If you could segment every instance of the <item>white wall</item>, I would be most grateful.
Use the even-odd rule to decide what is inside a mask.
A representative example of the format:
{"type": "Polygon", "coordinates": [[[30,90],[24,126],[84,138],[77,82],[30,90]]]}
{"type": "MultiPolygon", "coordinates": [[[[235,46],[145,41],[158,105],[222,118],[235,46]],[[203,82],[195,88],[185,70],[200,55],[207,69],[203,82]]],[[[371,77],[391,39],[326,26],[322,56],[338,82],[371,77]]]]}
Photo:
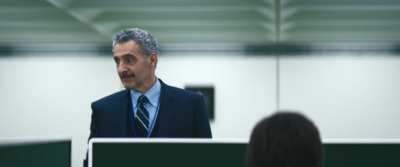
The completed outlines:
{"type": "Polygon", "coordinates": [[[215,120],[211,123],[213,138],[248,138],[255,123],[265,116],[277,110],[276,101],[276,59],[272,57],[236,56],[238,57],[216,56],[208,56],[200,55],[193,57],[189,57],[182,55],[170,56],[161,57],[157,69],[157,76],[168,84],[183,88],[187,85],[213,85],[215,89],[215,120]]]}
{"type": "Polygon", "coordinates": [[[121,89],[115,70],[113,60],[109,58],[89,57],[66,57],[57,55],[57,57],[34,57],[0,58],[0,124],[0,138],[50,137],[61,136],[67,136],[72,138],[72,167],[78,167],[82,166],[82,161],[85,156],[87,147],[87,139],[89,134],[90,118],[91,113],[90,104],[93,101],[103,96],[121,89]]]}
{"type": "MultiPolygon", "coordinates": [[[[90,103],[107,95],[122,89],[112,57],[76,56],[64,55],[52,56],[28,57],[22,56],[13,58],[9,57],[0,58],[0,138],[41,137],[68,136],[72,137],[72,167],[80,167],[86,154],[91,112],[90,103]]],[[[230,58],[223,56],[202,56],[191,58],[176,56],[160,56],[157,71],[157,76],[170,85],[182,88],[186,85],[214,85],[216,98],[215,111],[215,119],[211,124],[213,134],[215,138],[248,138],[255,123],[265,116],[270,114],[276,110],[276,62],[273,58],[245,56],[237,56],[230,58]]]]}
{"type": "MultiPolygon", "coordinates": [[[[324,56],[284,57],[280,58],[279,65],[279,96],[280,108],[300,110],[313,120],[319,128],[323,138],[400,138],[400,131],[397,120],[400,116],[400,74],[400,58],[382,55],[367,56],[359,55],[336,55],[324,56]]],[[[92,55],[59,55],[55,56],[28,56],[4,57],[0,58],[0,138],[70,136],[72,139],[72,167],[81,167],[87,148],[87,138],[89,134],[90,116],[90,103],[102,97],[122,89],[112,57],[96,57],[92,55]]],[[[256,122],[275,111],[277,100],[277,60],[271,56],[266,57],[258,56],[233,56],[204,54],[195,56],[179,55],[164,55],[160,56],[156,74],[168,84],[182,88],[186,85],[215,85],[215,119],[211,124],[214,138],[247,138],[256,122]]]]}
{"type": "Polygon", "coordinates": [[[292,56],[280,58],[280,109],[295,109],[301,111],[313,119],[319,128],[323,138],[400,138],[400,125],[399,121],[400,115],[400,57],[396,56],[380,55],[342,55],[295,57],[292,56]]]}

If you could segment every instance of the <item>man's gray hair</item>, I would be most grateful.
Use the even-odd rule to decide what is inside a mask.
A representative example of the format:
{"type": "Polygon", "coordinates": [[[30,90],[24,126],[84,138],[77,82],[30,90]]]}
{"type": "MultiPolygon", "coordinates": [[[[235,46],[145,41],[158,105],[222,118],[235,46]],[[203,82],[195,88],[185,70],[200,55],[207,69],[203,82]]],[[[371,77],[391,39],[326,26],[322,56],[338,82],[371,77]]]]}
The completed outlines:
{"type": "Polygon", "coordinates": [[[135,41],[139,46],[139,50],[143,57],[147,59],[150,54],[154,53],[158,54],[158,46],[155,38],[148,32],[144,30],[137,28],[128,28],[130,29],[125,29],[115,34],[113,41],[113,50],[114,52],[115,45],[121,43],[127,42],[131,40],[135,41]]]}

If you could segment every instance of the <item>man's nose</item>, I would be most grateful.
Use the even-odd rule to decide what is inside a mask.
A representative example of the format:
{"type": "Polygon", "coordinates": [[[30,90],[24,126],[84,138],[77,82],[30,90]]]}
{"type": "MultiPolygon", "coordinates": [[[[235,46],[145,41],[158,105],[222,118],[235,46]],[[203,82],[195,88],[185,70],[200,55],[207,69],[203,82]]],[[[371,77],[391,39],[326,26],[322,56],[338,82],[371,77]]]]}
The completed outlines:
{"type": "Polygon", "coordinates": [[[125,63],[121,62],[120,63],[118,66],[117,71],[119,72],[123,72],[127,71],[127,68],[125,63]]]}

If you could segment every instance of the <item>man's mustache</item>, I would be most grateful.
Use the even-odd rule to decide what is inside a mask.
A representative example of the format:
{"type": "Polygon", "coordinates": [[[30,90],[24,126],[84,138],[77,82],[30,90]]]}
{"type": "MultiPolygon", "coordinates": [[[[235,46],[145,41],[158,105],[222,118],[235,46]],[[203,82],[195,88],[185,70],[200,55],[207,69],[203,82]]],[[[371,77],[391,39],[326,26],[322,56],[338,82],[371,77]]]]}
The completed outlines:
{"type": "Polygon", "coordinates": [[[133,74],[126,73],[124,73],[120,75],[121,80],[122,79],[128,77],[135,77],[135,74],[131,73],[133,74]]]}

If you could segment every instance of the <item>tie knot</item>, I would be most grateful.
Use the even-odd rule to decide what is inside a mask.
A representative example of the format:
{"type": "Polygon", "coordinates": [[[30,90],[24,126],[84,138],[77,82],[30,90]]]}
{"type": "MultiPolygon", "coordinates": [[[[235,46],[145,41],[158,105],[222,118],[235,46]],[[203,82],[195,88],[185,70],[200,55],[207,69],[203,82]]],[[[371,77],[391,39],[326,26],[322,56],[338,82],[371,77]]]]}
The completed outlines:
{"type": "Polygon", "coordinates": [[[138,99],[138,104],[145,104],[148,100],[146,96],[145,95],[141,95],[138,99]]]}

